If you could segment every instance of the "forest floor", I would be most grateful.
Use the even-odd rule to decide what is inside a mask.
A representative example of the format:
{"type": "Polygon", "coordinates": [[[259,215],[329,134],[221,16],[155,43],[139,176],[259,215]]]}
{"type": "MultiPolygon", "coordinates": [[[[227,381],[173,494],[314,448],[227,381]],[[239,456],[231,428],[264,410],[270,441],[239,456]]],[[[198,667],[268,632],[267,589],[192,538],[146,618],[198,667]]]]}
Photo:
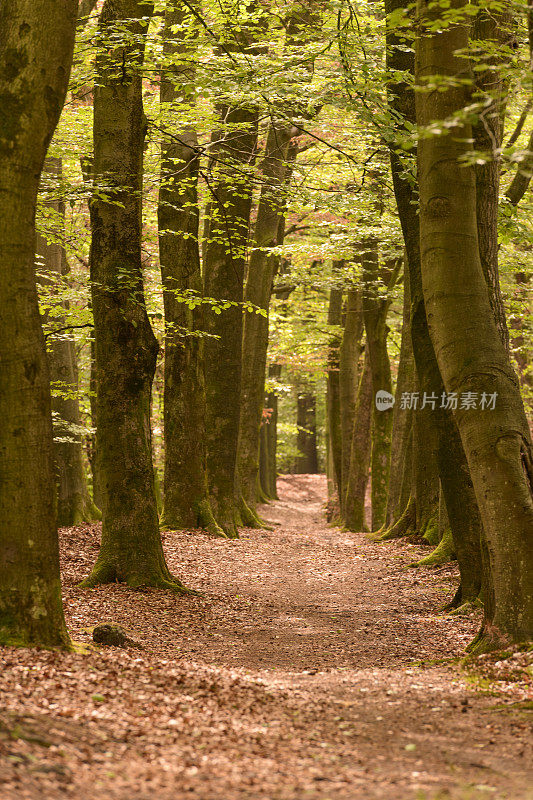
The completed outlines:
{"type": "Polygon", "coordinates": [[[411,570],[408,565],[428,550],[415,543],[372,544],[363,534],[347,533],[326,524],[323,507],[326,488],[323,476],[286,476],[279,481],[280,500],[262,509],[274,530],[244,531],[240,540],[223,541],[195,532],[165,532],[164,547],[171,570],[202,596],[185,598],[154,590],[133,592],[117,584],[83,591],[75,584],[88,573],[98,551],[99,526],[85,526],[61,531],[65,606],[70,631],[76,641],[90,643],[92,626],[110,620],[126,627],[143,648],[90,648],[87,653],[66,654],[5,648],[0,651],[0,799],[5,800],[48,799],[101,800],[340,800],[533,799],[532,684],[523,667],[525,653],[503,662],[487,658],[473,671],[464,671],[459,661],[480,620],[440,615],[437,610],[453,593],[458,579],[455,566],[411,570]]]}

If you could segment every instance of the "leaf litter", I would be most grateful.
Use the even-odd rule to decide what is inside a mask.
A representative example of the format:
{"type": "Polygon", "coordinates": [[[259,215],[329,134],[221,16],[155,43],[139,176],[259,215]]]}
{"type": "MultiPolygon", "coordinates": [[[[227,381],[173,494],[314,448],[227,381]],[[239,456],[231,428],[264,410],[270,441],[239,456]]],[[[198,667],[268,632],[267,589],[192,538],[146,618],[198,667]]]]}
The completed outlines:
{"type": "Polygon", "coordinates": [[[133,591],[116,584],[83,591],[76,585],[89,571],[99,549],[99,525],[87,525],[60,531],[66,618],[74,640],[86,645],[85,652],[64,653],[6,648],[0,649],[0,797],[4,800],[108,798],[112,800],[174,800],[177,795],[199,800],[429,800],[494,798],[524,800],[533,799],[531,654],[523,650],[482,657],[463,670],[460,661],[479,624],[479,618],[439,615],[438,610],[453,594],[457,581],[457,566],[407,569],[428,550],[413,542],[394,542],[384,546],[326,524],[324,476],[294,475],[279,479],[280,500],[262,509],[275,530],[244,530],[240,540],[224,541],[193,531],[164,532],[164,548],[170,568],[187,585],[202,592],[201,597],[178,597],[162,590],[133,591]],[[91,646],[92,628],[99,623],[119,624],[140,643],[143,649],[91,646]]]}

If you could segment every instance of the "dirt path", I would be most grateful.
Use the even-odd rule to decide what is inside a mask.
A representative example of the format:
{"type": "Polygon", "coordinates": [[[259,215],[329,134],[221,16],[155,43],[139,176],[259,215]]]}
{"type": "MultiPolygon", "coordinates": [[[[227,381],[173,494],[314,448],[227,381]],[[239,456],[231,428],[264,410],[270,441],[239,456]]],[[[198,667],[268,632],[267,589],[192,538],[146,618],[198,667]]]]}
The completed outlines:
{"type": "Polygon", "coordinates": [[[456,569],[409,570],[405,567],[423,551],[416,545],[376,546],[360,534],[347,534],[326,525],[322,508],[326,484],[321,476],[293,476],[280,481],[280,501],[263,509],[274,531],[246,531],[238,542],[216,541],[198,533],[165,533],[165,548],[171,569],[188,585],[204,592],[202,597],[181,599],[159,591],[133,593],[117,585],[84,592],[75,587],[94,560],[98,544],[97,526],[63,531],[65,598],[70,628],[76,640],[89,642],[91,625],[115,620],[131,630],[144,649],[107,649],[80,656],[4,649],[0,655],[0,798],[7,800],[31,798],[97,798],[131,800],[190,798],[194,800],[411,800],[503,798],[510,800],[533,798],[531,711],[511,704],[526,697],[527,683],[500,683],[497,690],[467,676],[455,663],[478,625],[477,621],[438,616],[435,610],[454,592],[456,569]]]}

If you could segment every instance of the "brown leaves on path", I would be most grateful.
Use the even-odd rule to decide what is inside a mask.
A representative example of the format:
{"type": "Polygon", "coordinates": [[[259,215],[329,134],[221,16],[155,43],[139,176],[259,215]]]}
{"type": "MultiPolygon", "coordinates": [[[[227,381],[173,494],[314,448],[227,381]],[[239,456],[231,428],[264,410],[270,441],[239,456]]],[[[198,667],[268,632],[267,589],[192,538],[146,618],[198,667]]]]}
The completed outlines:
{"type": "Polygon", "coordinates": [[[279,481],[280,501],[264,508],[263,515],[274,523],[274,531],[245,531],[240,541],[217,540],[197,532],[164,533],[165,552],[171,571],[202,594],[201,598],[180,597],[158,590],[132,591],[117,585],[82,591],[76,583],[86,575],[98,549],[98,526],[62,530],[64,593],[70,631],[75,639],[89,644],[93,625],[109,621],[123,626],[144,649],[94,648],[86,655],[7,649],[0,650],[0,796],[2,800],[107,798],[119,800],[175,800],[176,796],[202,800],[347,800],[386,798],[394,800],[505,798],[511,800],[532,798],[530,682],[526,655],[514,657],[512,670],[502,670],[501,661],[485,660],[484,673],[461,671],[457,662],[478,624],[477,619],[440,616],[436,611],[453,592],[457,576],[453,565],[435,570],[408,570],[407,565],[424,552],[419,546],[396,542],[383,547],[326,525],[323,510],[325,482],[322,476],[287,476],[279,481]]]}

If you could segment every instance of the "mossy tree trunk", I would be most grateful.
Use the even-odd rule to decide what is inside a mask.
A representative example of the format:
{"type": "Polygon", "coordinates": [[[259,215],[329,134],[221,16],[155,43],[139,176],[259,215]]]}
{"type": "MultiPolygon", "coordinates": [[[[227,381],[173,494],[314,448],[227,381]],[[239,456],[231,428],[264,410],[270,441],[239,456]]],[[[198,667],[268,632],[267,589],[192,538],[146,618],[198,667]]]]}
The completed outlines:
{"type": "MultiPolygon", "coordinates": [[[[475,168],[463,162],[472,133],[468,122],[457,122],[446,134],[421,139],[418,150],[420,201],[420,234],[423,291],[431,336],[446,391],[496,397],[494,407],[458,408],[454,415],[468,462],[488,546],[494,589],[494,617],[487,621],[478,646],[485,647],[506,640],[528,640],[533,635],[533,453],[530,434],[517,381],[495,321],[480,258],[477,225],[475,168]]],[[[418,8],[421,31],[417,41],[417,120],[420,126],[451,117],[469,103],[465,79],[472,78],[463,53],[469,44],[469,27],[463,20],[440,33],[428,29],[439,9],[430,10],[421,3],[418,8]],[[452,76],[454,84],[442,92],[429,92],[423,88],[429,76],[452,76]]],[[[455,0],[451,7],[459,13],[464,9],[463,0],[455,0]]]]}
{"type": "Polygon", "coordinates": [[[76,0],[59,3],[49,0],[8,0],[0,6],[0,290],[0,568],[0,644],[9,645],[69,648],[70,643],[63,616],[59,568],[59,554],[54,502],[53,440],[49,373],[38,305],[35,275],[35,214],[38,188],[46,153],[63,107],[72,60],[77,10],[76,0]]]}
{"type": "MultiPolygon", "coordinates": [[[[202,285],[199,244],[198,172],[199,166],[198,144],[195,129],[189,128],[171,129],[163,137],[161,145],[161,179],[158,208],[159,246],[165,319],[164,428],[165,450],[163,526],[167,528],[204,528],[216,535],[225,535],[214,519],[208,495],[205,426],[205,391],[203,365],[203,343],[200,335],[202,324],[202,285]]],[[[195,20],[188,9],[172,10],[172,3],[165,13],[164,43],[163,50],[165,64],[161,78],[160,101],[169,121],[172,117],[173,104],[195,103],[195,20]]]]}
{"type": "Polygon", "coordinates": [[[351,447],[354,424],[362,347],[362,338],[364,327],[362,304],[362,295],[359,289],[349,288],[346,294],[344,313],[344,322],[339,354],[339,405],[341,436],[341,470],[339,495],[342,517],[344,513],[345,491],[349,472],[351,453],[351,447]]]}
{"type": "MultiPolygon", "coordinates": [[[[102,518],[91,498],[88,488],[84,461],[78,393],[78,373],[75,346],[69,331],[64,329],[66,324],[65,317],[57,313],[49,320],[48,343],[48,359],[52,389],[52,410],[54,414],[54,457],[57,491],[57,522],[59,526],[70,526],[102,518]]],[[[45,282],[52,293],[61,292],[69,272],[69,268],[64,247],[60,242],[49,242],[45,236],[39,235],[36,244],[37,266],[41,280],[45,282]]],[[[46,158],[43,174],[42,189],[54,192],[55,185],[62,177],[62,163],[60,158],[46,158]]],[[[60,218],[64,218],[64,204],[62,200],[54,199],[46,203],[60,218]]]]}
{"type": "Polygon", "coordinates": [[[144,42],[151,6],[140,0],[107,0],[100,16],[99,27],[102,43],[97,59],[97,77],[94,96],[94,146],[93,179],[99,190],[92,197],[91,292],[95,331],[97,454],[101,484],[103,521],[101,547],[97,562],[82,586],[119,581],[134,587],[149,585],[183,591],[181,584],[172,578],[165,561],[160,536],[152,460],[150,414],[151,388],[159,349],[146,312],[141,259],[142,174],[145,121],[142,102],[142,73],[144,42]],[[124,38],[117,41],[117,29],[124,33],[124,38]]]}
{"type": "Polygon", "coordinates": [[[373,390],[372,373],[367,349],[365,347],[363,366],[360,377],[354,414],[354,421],[351,445],[350,464],[347,483],[345,489],[344,512],[344,522],[347,529],[358,532],[363,530],[365,525],[365,499],[370,467],[371,447],[372,394],[373,390]]]}

